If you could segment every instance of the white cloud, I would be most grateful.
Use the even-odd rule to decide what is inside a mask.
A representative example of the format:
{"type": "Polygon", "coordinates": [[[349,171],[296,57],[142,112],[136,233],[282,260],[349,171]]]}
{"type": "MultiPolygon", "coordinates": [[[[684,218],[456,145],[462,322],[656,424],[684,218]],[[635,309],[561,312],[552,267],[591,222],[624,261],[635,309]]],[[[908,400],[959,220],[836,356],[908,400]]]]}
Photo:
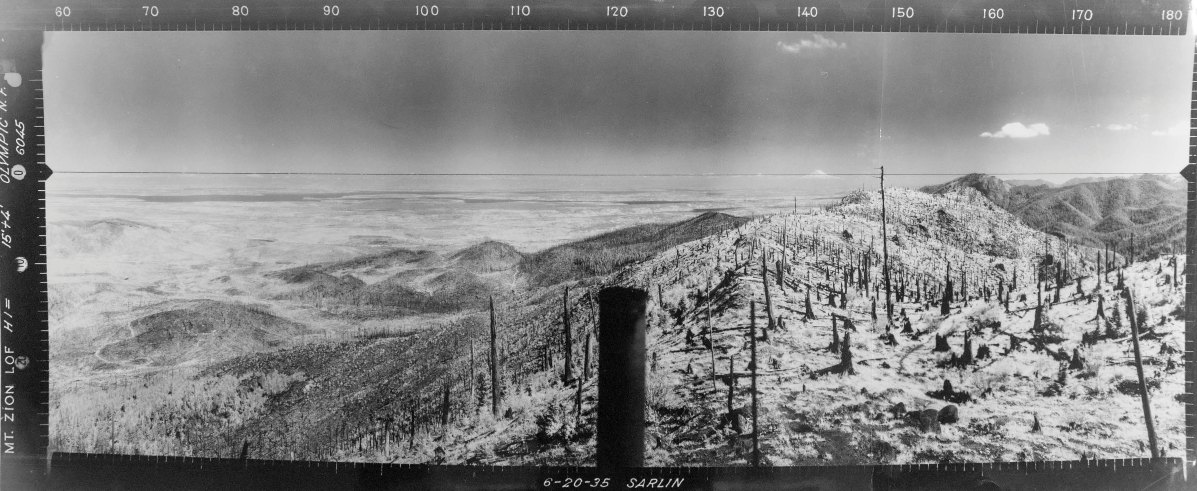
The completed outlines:
{"type": "Polygon", "coordinates": [[[775,44],[781,52],[792,54],[829,49],[842,49],[846,47],[845,43],[838,42],[819,34],[814,34],[812,39],[803,39],[790,43],[779,41],[775,44]]]}
{"type": "Polygon", "coordinates": [[[1182,122],[1172,126],[1164,130],[1156,130],[1151,132],[1151,135],[1156,136],[1179,136],[1188,135],[1189,131],[1187,124],[1182,122]]]}
{"type": "Polygon", "coordinates": [[[1050,128],[1044,123],[1037,123],[1026,125],[1019,122],[1012,122],[1002,126],[1000,130],[996,132],[984,132],[979,136],[989,138],[1029,138],[1050,135],[1050,128]]]}
{"type": "Polygon", "coordinates": [[[805,176],[806,178],[817,179],[838,179],[838,176],[829,175],[824,171],[820,169],[817,169],[805,176]]]}
{"type": "Polygon", "coordinates": [[[1136,126],[1132,124],[1124,124],[1114,123],[1106,126],[1105,128],[1111,131],[1126,131],[1136,129],[1136,126]]]}

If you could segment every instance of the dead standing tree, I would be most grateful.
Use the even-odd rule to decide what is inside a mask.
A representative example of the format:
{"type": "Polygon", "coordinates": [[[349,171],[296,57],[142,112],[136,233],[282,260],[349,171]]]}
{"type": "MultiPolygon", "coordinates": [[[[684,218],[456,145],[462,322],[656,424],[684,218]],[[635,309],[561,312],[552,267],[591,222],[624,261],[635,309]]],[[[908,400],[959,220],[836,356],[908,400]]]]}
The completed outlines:
{"type": "Polygon", "coordinates": [[[881,182],[882,220],[883,265],[883,273],[885,286],[887,323],[893,319],[893,310],[890,267],[889,265],[887,223],[886,198],[884,180],[884,166],[882,166],[880,176],[881,182]]]}
{"type": "Polygon", "coordinates": [[[751,357],[750,361],[751,403],[751,412],[753,423],[752,437],[753,445],[752,464],[755,468],[760,466],[759,435],[757,384],[758,361],[757,358],[756,335],[755,308],[755,301],[750,301],[750,343],[751,357]]]}
{"type": "Polygon", "coordinates": [[[767,267],[767,263],[762,260],[762,279],[764,287],[766,306],[766,314],[768,318],[767,329],[772,330],[774,327],[773,309],[770,292],[769,283],[767,276],[768,269],[767,267]]]}
{"type": "Polygon", "coordinates": [[[1140,328],[1137,317],[1134,313],[1135,309],[1132,291],[1128,288],[1126,292],[1128,315],[1132,331],[1132,342],[1140,396],[1147,429],[1152,459],[1158,458],[1159,450],[1152,417],[1147,386],[1143,371],[1139,340],[1140,328]]]}

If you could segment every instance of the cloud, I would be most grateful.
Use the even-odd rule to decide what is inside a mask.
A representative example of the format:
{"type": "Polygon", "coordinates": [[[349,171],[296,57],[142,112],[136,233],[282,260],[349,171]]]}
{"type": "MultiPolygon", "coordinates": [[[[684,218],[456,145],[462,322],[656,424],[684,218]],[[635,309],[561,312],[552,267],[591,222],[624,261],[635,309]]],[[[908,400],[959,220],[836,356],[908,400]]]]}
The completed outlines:
{"type": "Polygon", "coordinates": [[[838,42],[819,34],[814,34],[812,39],[802,39],[795,42],[788,42],[779,41],[776,43],[777,49],[785,53],[792,54],[797,54],[814,51],[820,51],[828,49],[841,49],[846,48],[846,43],[838,42]]]}
{"type": "Polygon", "coordinates": [[[827,174],[826,172],[820,169],[817,169],[803,177],[814,179],[837,179],[840,177],[827,174]]]}
{"type": "Polygon", "coordinates": [[[1126,131],[1136,129],[1136,126],[1132,124],[1122,124],[1114,123],[1106,126],[1105,128],[1111,131],[1126,131]]]}
{"type": "Polygon", "coordinates": [[[1050,135],[1050,128],[1044,123],[1036,123],[1028,125],[1024,125],[1019,122],[1012,122],[1002,126],[1000,130],[996,132],[984,132],[979,136],[989,138],[1029,138],[1050,135]]]}
{"type": "Polygon", "coordinates": [[[1156,130],[1151,132],[1151,136],[1169,136],[1167,137],[1188,135],[1189,131],[1187,124],[1182,122],[1172,126],[1164,130],[1156,130]]]}

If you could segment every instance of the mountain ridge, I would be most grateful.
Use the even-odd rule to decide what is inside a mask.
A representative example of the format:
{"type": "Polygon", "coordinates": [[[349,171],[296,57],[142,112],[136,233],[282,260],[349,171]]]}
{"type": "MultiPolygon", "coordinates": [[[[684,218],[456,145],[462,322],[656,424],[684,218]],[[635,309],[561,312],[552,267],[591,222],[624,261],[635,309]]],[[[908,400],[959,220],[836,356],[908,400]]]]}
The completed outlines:
{"type": "Polygon", "coordinates": [[[1144,254],[1148,257],[1183,249],[1185,201],[1184,191],[1168,176],[1147,175],[1093,179],[1073,179],[1060,186],[1012,185],[995,176],[983,174],[970,174],[944,183],[920,188],[924,192],[941,195],[952,192],[971,194],[983,197],[1008,211],[1035,229],[1060,236],[1094,247],[1114,246],[1121,250],[1129,250],[1132,233],[1136,254],[1144,254]]]}

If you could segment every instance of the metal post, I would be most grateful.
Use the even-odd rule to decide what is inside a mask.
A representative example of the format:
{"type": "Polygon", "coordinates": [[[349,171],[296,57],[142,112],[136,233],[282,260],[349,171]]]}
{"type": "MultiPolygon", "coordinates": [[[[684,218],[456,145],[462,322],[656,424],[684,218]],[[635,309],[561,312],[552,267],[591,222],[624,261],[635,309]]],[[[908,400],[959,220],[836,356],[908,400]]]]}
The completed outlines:
{"type": "Polygon", "coordinates": [[[645,337],[648,294],[644,290],[622,287],[604,288],[599,294],[599,346],[597,438],[596,459],[599,468],[643,467],[644,459],[645,412],[646,391],[645,386],[646,345],[645,337]]]}

